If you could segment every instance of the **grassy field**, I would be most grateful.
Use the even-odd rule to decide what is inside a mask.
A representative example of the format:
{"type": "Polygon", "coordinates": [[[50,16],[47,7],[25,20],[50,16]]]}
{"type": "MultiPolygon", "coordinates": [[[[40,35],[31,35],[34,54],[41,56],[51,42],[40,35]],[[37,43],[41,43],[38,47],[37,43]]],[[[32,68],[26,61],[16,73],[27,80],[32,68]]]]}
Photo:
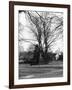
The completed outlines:
{"type": "Polygon", "coordinates": [[[23,79],[36,78],[45,78],[58,77],[62,77],[63,75],[63,63],[60,61],[54,61],[50,63],[45,65],[34,65],[30,66],[29,64],[19,64],[19,79],[23,79]]]}

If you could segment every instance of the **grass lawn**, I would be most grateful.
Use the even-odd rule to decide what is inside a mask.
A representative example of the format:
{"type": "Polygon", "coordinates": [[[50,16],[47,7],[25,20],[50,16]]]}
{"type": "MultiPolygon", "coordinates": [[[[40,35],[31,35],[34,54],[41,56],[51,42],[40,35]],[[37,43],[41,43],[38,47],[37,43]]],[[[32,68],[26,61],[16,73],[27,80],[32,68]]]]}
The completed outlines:
{"type": "Polygon", "coordinates": [[[48,64],[44,65],[34,65],[30,66],[29,64],[19,64],[19,79],[23,79],[36,78],[44,78],[57,77],[62,77],[63,75],[63,63],[60,61],[53,61],[48,64]]]}

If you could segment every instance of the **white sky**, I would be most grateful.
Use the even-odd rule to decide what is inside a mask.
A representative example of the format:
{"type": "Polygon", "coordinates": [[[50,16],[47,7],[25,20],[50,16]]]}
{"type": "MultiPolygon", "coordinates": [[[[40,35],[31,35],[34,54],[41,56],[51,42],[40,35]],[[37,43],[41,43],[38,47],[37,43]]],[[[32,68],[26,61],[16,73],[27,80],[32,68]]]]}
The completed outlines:
{"type": "MultiPolygon", "coordinates": [[[[35,41],[35,39],[32,33],[28,32],[30,31],[29,28],[25,27],[28,25],[28,22],[25,17],[25,14],[23,12],[19,14],[19,22],[24,26],[22,32],[23,37],[26,39],[34,39],[35,41]]],[[[62,50],[63,48],[62,49],[63,45],[61,38],[60,40],[56,41],[55,45],[52,47],[53,52],[58,51],[56,50],[62,51],[64,50],[62,50]]],[[[28,48],[29,48],[30,44],[31,43],[25,42],[24,41],[21,45],[23,46],[25,52],[28,48]]],[[[56,15],[60,15],[60,13],[56,13],[56,15]]]]}

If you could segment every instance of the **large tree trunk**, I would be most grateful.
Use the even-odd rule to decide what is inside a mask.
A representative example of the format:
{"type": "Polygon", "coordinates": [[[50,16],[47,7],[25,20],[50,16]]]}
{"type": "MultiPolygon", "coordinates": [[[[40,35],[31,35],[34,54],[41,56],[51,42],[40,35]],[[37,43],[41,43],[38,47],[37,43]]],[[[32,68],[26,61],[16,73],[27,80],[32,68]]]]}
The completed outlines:
{"type": "Polygon", "coordinates": [[[46,64],[48,61],[48,57],[47,53],[48,49],[47,44],[47,37],[48,39],[47,34],[45,28],[45,22],[43,23],[44,33],[43,31],[44,37],[44,43],[45,47],[44,54],[44,60],[46,64]]]}

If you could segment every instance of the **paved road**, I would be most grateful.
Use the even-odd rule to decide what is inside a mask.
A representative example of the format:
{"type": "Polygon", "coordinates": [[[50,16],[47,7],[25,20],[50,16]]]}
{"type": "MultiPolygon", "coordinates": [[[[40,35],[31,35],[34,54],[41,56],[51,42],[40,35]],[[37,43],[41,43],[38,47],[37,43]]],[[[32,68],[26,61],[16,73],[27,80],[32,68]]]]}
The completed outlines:
{"type": "Polygon", "coordinates": [[[29,78],[27,79],[32,78],[46,78],[50,77],[48,78],[53,77],[62,77],[63,75],[63,66],[61,65],[35,65],[31,66],[27,64],[28,65],[24,64],[26,65],[23,64],[20,64],[19,67],[19,78],[21,79],[25,79],[29,78]]]}

